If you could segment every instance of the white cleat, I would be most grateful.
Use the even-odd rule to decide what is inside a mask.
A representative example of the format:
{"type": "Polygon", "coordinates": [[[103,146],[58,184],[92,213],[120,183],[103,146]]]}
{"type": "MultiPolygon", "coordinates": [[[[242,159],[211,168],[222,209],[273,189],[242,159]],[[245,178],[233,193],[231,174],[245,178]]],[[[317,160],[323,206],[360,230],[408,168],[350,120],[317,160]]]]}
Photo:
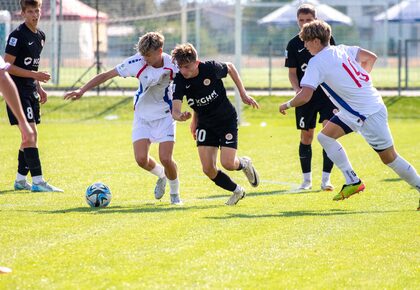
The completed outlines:
{"type": "Polygon", "coordinates": [[[165,177],[161,178],[159,178],[156,183],[155,189],[154,190],[154,194],[156,199],[159,200],[162,198],[165,193],[165,189],[167,181],[167,178],[165,177]]]}
{"type": "Polygon", "coordinates": [[[170,194],[171,204],[174,205],[183,205],[183,203],[181,199],[180,198],[179,194],[170,194]]]}
{"type": "Polygon", "coordinates": [[[257,187],[259,184],[259,176],[257,172],[254,167],[250,158],[245,156],[240,158],[243,163],[243,167],[242,170],[247,178],[252,187],[257,187]]]}
{"type": "Polygon", "coordinates": [[[42,182],[37,184],[33,183],[31,189],[32,192],[63,192],[63,190],[52,185],[47,183],[46,181],[42,182]]]}
{"type": "Polygon", "coordinates": [[[334,186],[329,182],[325,182],[327,183],[321,183],[321,189],[324,191],[332,191],[334,190],[334,186]]]}
{"type": "Polygon", "coordinates": [[[307,190],[312,189],[312,182],[310,181],[304,181],[298,188],[298,190],[307,190]]]}
{"type": "Polygon", "coordinates": [[[239,189],[234,191],[230,198],[229,199],[225,204],[230,206],[235,205],[237,204],[239,200],[244,198],[246,194],[243,188],[239,187],[239,189]]]}

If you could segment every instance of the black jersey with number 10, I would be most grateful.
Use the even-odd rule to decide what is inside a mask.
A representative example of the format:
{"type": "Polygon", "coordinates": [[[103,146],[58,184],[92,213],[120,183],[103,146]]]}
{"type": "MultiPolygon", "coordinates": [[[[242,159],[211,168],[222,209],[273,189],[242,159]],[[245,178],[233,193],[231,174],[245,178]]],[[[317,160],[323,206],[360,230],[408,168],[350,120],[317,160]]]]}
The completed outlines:
{"type": "Polygon", "coordinates": [[[223,126],[228,120],[237,119],[237,115],[235,109],[227,97],[225,88],[222,79],[227,76],[228,70],[227,66],[225,63],[213,61],[208,61],[204,62],[200,62],[198,67],[199,73],[196,77],[188,79],[184,78],[181,73],[177,74],[174,80],[175,88],[173,95],[173,100],[182,100],[185,95],[186,97],[188,105],[197,113],[199,124],[205,124],[214,127],[223,126]]]}

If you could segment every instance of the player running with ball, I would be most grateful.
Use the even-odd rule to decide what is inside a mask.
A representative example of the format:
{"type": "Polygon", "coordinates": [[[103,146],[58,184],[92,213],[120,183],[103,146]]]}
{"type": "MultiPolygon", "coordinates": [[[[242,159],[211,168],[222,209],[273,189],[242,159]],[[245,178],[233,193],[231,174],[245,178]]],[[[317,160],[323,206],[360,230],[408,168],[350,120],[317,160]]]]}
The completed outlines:
{"type": "Polygon", "coordinates": [[[154,193],[156,199],[161,199],[164,194],[167,178],[169,182],[171,203],[177,205],[182,204],[179,195],[179,185],[177,165],[173,159],[173,151],[175,140],[175,129],[176,124],[171,115],[172,102],[171,97],[171,83],[177,71],[169,55],[163,52],[164,39],[163,35],[157,32],[149,32],[141,37],[137,45],[138,53],[128,58],[111,70],[97,75],[78,90],[66,94],[64,98],[74,100],[81,98],[85,92],[117,76],[138,78],[139,87],[134,96],[134,115],[132,137],[135,159],[138,165],[158,177],[154,193]],[[159,158],[162,164],[158,164],[149,154],[149,150],[152,143],[159,143],[159,158]]]}

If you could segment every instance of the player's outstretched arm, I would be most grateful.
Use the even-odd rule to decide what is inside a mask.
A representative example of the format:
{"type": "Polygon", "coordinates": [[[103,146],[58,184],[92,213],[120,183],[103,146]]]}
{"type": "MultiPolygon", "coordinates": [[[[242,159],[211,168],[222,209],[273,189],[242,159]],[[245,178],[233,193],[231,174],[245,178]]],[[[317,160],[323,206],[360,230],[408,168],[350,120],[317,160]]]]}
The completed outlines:
{"type": "Polygon", "coordinates": [[[183,112],[181,112],[182,105],[182,101],[180,100],[173,100],[172,107],[172,116],[174,120],[181,121],[185,121],[191,118],[191,113],[187,111],[183,112]]]}
{"type": "Polygon", "coordinates": [[[377,55],[374,53],[368,50],[360,48],[356,58],[357,60],[363,68],[364,69],[369,73],[370,73],[377,59],[377,55]]]}
{"type": "Polygon", "coordinates": [[[108,80],[113,78],[119,75],[117,69],[115,68],[108,71],[99,74],[94,77],[85,84],[80,89],[69,92],[64,95],[64,99],[67,100],[76,100],[81,98],[85,92],[107,81],[108,80]]]}
{"type": "Polygon", "coordinates": [[[284,115],[286,114],[286,110],[292,107],[298,107],[303,105],[310,101],[312,97],[314,90],[311,88],[307,87],[303,87],[297,94],[296,96],[287,102],[280,105],[279,110],[280,113],[284,115]]]}
{"type": "Polygon", "coordinates": [[[240,96],[244,104],[250,105],[254,108],[259,108],[259,106],[256,100],[247,94],[247,93],[244,87],[241,79],[238,72],[233,64],[229,62],[226,63],[226,64],[228,68],[228,72],[230,76],[234,82],[240,94],[240,96]]]}

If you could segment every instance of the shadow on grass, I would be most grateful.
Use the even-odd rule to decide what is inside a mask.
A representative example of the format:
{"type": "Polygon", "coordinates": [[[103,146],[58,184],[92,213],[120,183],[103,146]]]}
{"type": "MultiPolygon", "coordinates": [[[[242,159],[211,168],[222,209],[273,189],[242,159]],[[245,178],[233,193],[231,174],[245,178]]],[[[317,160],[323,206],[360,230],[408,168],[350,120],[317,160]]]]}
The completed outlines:
{"type": "Polygon", "coordinates": [[[370,214],[377,214],[405,212],[410,212],[410,210],[399,210],[377,211],[378,210],[372,211],[350,211],[338,209],[330,209],[332,210],[318,211],[303,210],[291,211],[284,211],[277,214],[254,214],[256,215],[248,214],[229,214],[223,217],[206,217],[206,219],[222,220],[223,219],[248,219],[261,218],[265,218],[280,217],[278,218],[287,217],[291,217],[314,216],[334,216],[347,215],[370,214]]]}
{"type": "Polygon", "coordinates": [[[202,210],[221,207],[226,205],[219,205],[197,206],[178,206],[167,204],[160,205],[152,204],[145,204],[137,206],[129,206],[125,207],[123,206],[114,206],[102,208],[79,207],[60,210],[56,210],[50,211],[47,210],[43,211],[30,211],[32,212],[46,214],[63,214],[75,212],[80,213],[102,214],[129,213],[151,213],[170,212],[185,211],[198,210],[202,210]]]}
{"type": "MultiPolygon", "coordinates": [[[[297,194],[301,194],[316,193],[322,191],[320,190],[275,190],[275,191],[255,192],[246,192],[246,196],[248,197],[255,196],[265,196],[276,195],[297,194]]],[[[227,198],[231,196],[231,193],[227,194],[223,194],[213,195],[202,197],[197,197],[198,200],[217,199],[223,198],[227,198]]]]}
{"type": "Polygon", "coordinates": [[[385,178],[387,179],[383,179],[382,181],[389,182],[395,182],[402,181],[402,179],[400,178],[385,178]]]}

